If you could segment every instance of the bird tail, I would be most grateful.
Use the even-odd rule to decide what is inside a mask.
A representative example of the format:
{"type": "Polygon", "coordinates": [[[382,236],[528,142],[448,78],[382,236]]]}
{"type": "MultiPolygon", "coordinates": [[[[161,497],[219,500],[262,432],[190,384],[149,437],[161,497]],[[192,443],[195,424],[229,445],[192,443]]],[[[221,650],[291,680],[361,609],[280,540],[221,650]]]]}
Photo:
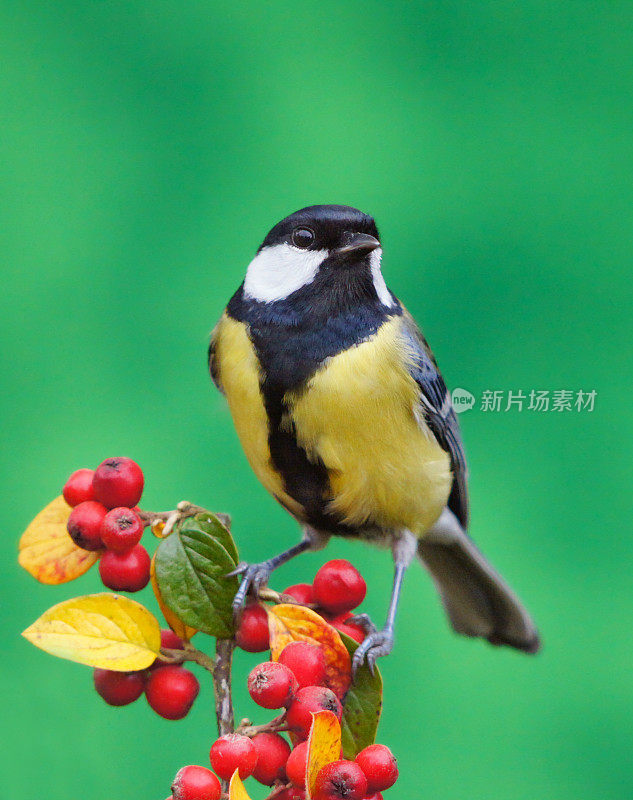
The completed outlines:
{"type": "Polygon", "coordinates": [[[439,520],[418,543],[418,555],[433,579],[453,628],[459,633],[472,637],[481,637],[496,645],[506,645],[530,654],[539,651],[540,643],[538,632],[527,611],[502,578],[487,561],[467,535],[452,512],[446,508],[439,520]]]}

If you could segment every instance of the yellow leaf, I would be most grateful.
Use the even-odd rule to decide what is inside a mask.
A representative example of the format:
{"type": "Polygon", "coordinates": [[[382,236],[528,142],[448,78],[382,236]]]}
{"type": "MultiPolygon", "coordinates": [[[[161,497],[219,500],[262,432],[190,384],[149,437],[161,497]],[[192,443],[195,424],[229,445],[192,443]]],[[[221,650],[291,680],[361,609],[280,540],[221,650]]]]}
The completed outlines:
{"type": "Polygon", "coordinates": [[[189,641],[197,632],[197,629],[188,626],[179,619],[176,614],[167,607],[163,601],[155,574],[155,554],[151,561],[151,567],[150,574],[152,587],[161,611],[168,625],[174,632],[178,636],[185,641],[189,641]]]}
{"type": "Polygon", "coordinates": [[[306,776],[307,798],[312,798],[315,789],[316,779],[320,770],[328,764],[341,759],[341,729],[339,721],[334,713],[325,710],[314,713],[308,741],[308,754],[306,768],[306,776]]]}
{"type": "Polygon", "coordinates": [[[229,788],[229,800],[250,800],[250,798],[246,791],[237,769],[236,769],[231,778],[229,788]]]}
{"type": "Polygon", "coordinates": [[[160,626],[154,616],[138,602],[122,596],[103,593],[68,600],[54,606],[21,634],[33,644],[51,654],[90,666],[119,671],[130,671],[143,669],[149,666],[160,652],[160,626]]]}
{"type": "Polygon", "coordinates": [[[72,508],[68,506],[63,497],[59,496],[44,508],[33,520],[22,535],[19,545],[19,564],[40,582],[47,584],[60,584],[73,580],[87,571],[100,558],[100,553],[87,551],[75,545],[67,531],[66,526],[72,508]]]}
{"type": "Polygon", "coordinates": [[[313,610],[294,604],[280,604],[267,609],[268,614],[272,660],[277,661],[282,650],[290,643],[296,641],[305,641],[321,647],[325,657],[326,665],[327,685],[342,700],[351,682],[351,658],[338,632],[313,610]]]}

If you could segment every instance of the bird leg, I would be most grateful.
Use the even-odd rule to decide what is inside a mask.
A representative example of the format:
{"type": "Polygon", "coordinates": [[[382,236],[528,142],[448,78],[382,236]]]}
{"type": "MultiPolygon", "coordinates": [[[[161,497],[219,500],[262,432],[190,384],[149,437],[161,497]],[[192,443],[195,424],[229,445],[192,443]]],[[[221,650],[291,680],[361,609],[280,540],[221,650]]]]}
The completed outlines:
{"type": "Polygon", "coordinates": [[[244,606],[247,594],[251,587],[257,592],[266,585],[273,571],[296,556],[309,550],[318,550],[325,546],[329,537],[322,534],[309,527],[305,527],[303,538],[298,544],[275,556],[262,562],[251,564],[243,561],[231,572],[226,577],[242,575],[240,586],[234,597],[232,605],[234,618],[238,620],[244,606]]]}
{"type": "Polygon", "coordinates": [[[354,675],[365,660],[373,674],[376,658],[389,654],[393,650],[395,621],[404,575],[409,565],[417,552],[417,539],[410,531],[406,530],[393,539],[392,549],[395,567],[394,579],[389,608],[386,621],[382,630],[372,630],[354,653],[353,662],[353,669],[354,675]]]}

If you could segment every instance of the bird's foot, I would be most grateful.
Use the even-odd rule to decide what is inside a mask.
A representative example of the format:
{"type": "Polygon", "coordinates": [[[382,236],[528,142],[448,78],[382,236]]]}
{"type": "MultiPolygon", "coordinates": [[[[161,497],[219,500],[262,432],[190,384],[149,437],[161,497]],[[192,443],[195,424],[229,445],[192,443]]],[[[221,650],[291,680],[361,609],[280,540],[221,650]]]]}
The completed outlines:
{"type": "Polygon", "coordinates": [[[345,620],[345,624],[350,624],[359,627],[368,635],[378,632],[377,626],[373,622],[368,614],[363,613],[349,617],[345,620]]]}
{"type": "Polygon", "coordinates": [[[228,573],[227,577],[242,575],[241,582],[233,600],[232,605],[234,619],[238,622],[245,604],[248,592],[252,588],[256,594],[266,585],[273,570],[274,566],[268,561],[251,564],[242,561],[232,572],[228,573]]]}
{"type": "Polygon", "coordinates": [[[394,643],[393,630],[387,627],[382,630],[371,632],[358,647],[353,656],[352,669],[354,676],[365,660],[372,674],[374,673],[375,662],[378,657],[386,656],[392,651],[394,643]]]}

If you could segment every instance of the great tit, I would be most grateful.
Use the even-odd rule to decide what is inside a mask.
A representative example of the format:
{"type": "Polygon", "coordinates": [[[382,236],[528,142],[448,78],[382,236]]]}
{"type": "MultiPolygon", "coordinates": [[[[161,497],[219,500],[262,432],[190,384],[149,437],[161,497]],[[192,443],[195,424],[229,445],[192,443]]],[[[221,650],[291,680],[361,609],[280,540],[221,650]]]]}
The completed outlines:
{"type": "Polygon", "coordinates": [[[526,609],[467,536],[468,508],[466,463],[457,419],[446,387],[429,346],[408,312],[386,285],[381,272],[381,244],[374,218],[356,209],[338,205],[317,205],[298,210],[275,225],[266,236],[211,336],[209,363],[212,379],[226,397],[242,447],[256,475],[270,493],[303,527],[301,543],[264,562],[238,565],[242,580],[233,605],[238,614],[250,588],[261,589],[274,569],[301,552],[325,546],[331,534],[390,546],[395,564],[395,578],[385,626],[379,631],[363,615],[369,633],[354,655],[355,669],[365,660],[373,668],[376,658],[392,651],[395,619],[404,572],[417,555],[432,577],[454,630],[532,654],[539,649],[538,633],[526,609]]]}

